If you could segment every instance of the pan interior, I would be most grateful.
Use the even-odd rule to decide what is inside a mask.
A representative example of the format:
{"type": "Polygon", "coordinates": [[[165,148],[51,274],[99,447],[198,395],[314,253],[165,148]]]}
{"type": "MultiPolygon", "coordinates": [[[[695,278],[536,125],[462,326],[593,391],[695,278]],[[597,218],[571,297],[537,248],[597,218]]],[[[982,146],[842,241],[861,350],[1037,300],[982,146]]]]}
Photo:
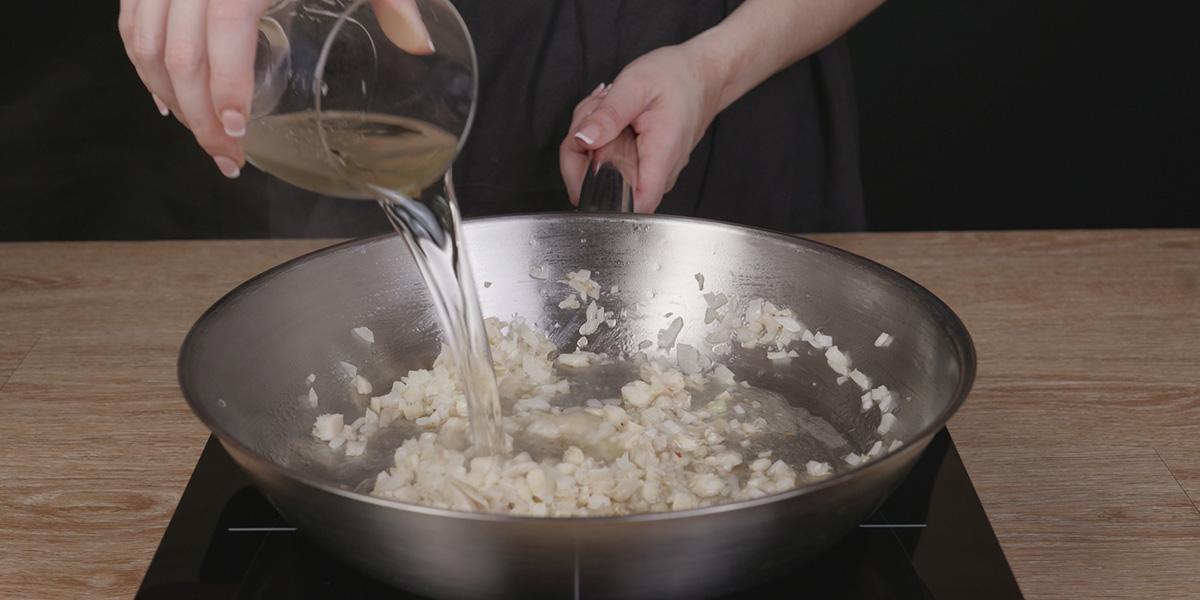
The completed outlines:
{"type": "MultiPolygon", "coordinates": [[[[969,339],[957,319],[940,301],[911,281],[865,259],[800,239],[697,220],[636,216],[537,215],[468,221],[464,230],[484,314],[507,320],[518,314],[565,353],[576,349],[586,311],[559,306],[571,290],[564,281],[568,272],[587,269],[604,292],[600,303],[617,315],[617,327],[602,327],[588,338],[587,351],[630,357],[679,317],[684,318],[677,339],[732,370],[736,377],[794,407],[788,426],[777,428],[774,452],[800,469],[811,456],[834,462],[847,453],[867,453],[876,441],[909,443],[938,429],[965,395],[973,367],[969,339]],[[795,341],[796,357],[768,361],[765,348],[745,349],[733,343],[729,355],[716,355],[707,336],[705,291],[745,299],[762,298],[793,310],[806,328],[829,335],[856,368],[897,395],[896,424],[886,437],[877,432],[882,416],[879,410],[862,411],[862,388],[832,370],[823,350],[795,341]],[[881,332],[892,337],[889,346],[875,346],[881,332]]],[[[440,332],[412,260],[400,237],[382,236],[341,245],[285,264],[238,288],[211,309],[189,334],[180,361],[181,385],[191,406],[214,431],[306,479],[362,491],[392,461],[392,450],[417,430],[400,427],[380,430],[363,456],[351,459],[313,439],[311,432],[317,414],[335,412],[361,416],[370,395],[354,393],[338,363],[349,362],[380,391],[412,370],[429,367],[440,348],[440,332]],[[371,344],[351,332],[358,327],[370,328],[376,341],[371,344]],[[310,388],[319,400],[317,409],[308,404],[310,388]]],[[[599,378],[591,389],[611,391],[614,379],[599,378]]]]}

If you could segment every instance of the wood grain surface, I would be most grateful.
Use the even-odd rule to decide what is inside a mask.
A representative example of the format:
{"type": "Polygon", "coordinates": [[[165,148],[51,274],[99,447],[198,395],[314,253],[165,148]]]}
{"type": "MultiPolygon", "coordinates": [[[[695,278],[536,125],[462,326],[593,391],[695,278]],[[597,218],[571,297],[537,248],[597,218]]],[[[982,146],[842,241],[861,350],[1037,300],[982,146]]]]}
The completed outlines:
{"type": "MultiPolygon", "coordinates": [[[[812,236],[893,267],[933,291],[958,313],[973,336],[980,359],[976,384],[966,404],[950,423],[951,432],[1023,591],[1030,598],[1200,598],[1200,280],[1200,230],[854,234],[812,236]]],[[[178,348],[190,325],[218,298],[255,273],[332,242],[306,241],[244,241],[0,244],[0,436],[4,449],[0,483],[0,598],[130,597],[134,594],[208,436],[179,395],[174,372],[178,348]]]]}

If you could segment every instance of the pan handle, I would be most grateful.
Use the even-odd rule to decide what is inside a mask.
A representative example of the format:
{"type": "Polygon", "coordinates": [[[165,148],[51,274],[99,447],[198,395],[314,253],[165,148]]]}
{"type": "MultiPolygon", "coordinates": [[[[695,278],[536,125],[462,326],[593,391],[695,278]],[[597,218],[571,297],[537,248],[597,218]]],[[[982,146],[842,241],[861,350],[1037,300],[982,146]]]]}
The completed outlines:
{"type": "Polygon", "coordinates": [[[590,153],[590,162],[581,187],[578,211],[583,212],[633,212],[633,191],[636,184],[638,156],[636,144],[636,135],[631,127],[626,127],[613,141],[590,153]]]}

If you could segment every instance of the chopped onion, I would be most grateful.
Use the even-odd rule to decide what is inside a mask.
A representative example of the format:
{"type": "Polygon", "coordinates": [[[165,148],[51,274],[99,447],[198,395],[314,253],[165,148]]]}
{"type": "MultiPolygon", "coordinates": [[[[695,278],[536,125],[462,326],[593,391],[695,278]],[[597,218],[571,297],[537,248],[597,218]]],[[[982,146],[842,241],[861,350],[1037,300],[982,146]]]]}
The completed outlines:
{"type": "Polygon", "coordinates": [[[353,381],[354,387],[359,394],[370,394],[373,390],[371,383],[366,379],[360,375],[356,375],[353,381]]]}
{"type": "MultiPolygon", "coordinates": [[[[828,365],[845,381],[852,380],[865,391],[859,399],[863,411],[889,406],[897,397],[883,386],[871,389],[871,378],[854,368],[828,335],[806,329],[796,312],[760,298],[741,299],[714,292],[704,293],[705,340],[712,352],[679,341],[685,317],[667,313],[668,326],[638,346],[643,351],[657,345],[668,352],[625,356],[639,365],[638,379],[620,387],[620,397],[581,398],[565,405],[555,397],[572,391],[567,370],[608,363],[607,356],[583,351],[603,323],[616,330],[620,321],[598,304],[601,288],[588,270],[569,271],[564,281],[571,290],[559,303],[560,310],[587,308],[574,353],[564,353],[517,317],[507,324],[491,318],[486,322],[497,379],[509,407],[504,420],[507,438],[532,435],[550,450],[536,461],[523,451],[505,456],[475,456],[470,448],[466,401],[448,355],[440,356],[431,368],[410,372],[382,395],[370,398],[362,416],[347,426],[339,415],[323,415],[312,430],[315,438],[354,457],[364,453],[371,435],[400,420],[426,430],[395,448],[392,465],[376,476],[372,495],[453,510],[481,510],[547,517],[594,516],[700,507],[728,500],[761,498],[834,473],[835,466],[815,459],[794,467],[759,447],[790,426],[774,419],[772,404],[744,396],[750,383],[736,380],[730,368],[714,363],[713,356],[730,354],[733,343],[762,350],[771,361],[803,357],[792,345],[800,341],[822,350],[828,365]]],[[[339,363],[361,395],[370,393],[371,385],[350,362],[339,363]]],[[[854,466],[883,451],[882,439],[865,454],[848,454],[834,464],[854,466]]],[[[642,306],[632,302],[620,311],[623,319],[642,318],[642,306]]],[[[895,425],[895,417],[885,409],[877,429],[881,436],[895,425]]],[[[548,279],[549,268],[531,270],[531,278],[548,279]]],[[[625,295],[654,298],[652,290],[625,295]]],[[[697,272],[696,279],[703,293],[705,277],[697,272]]]]}
{"type": "Polygon", "coordinates": [[[832,346],[827,349],[825,354],[828,364],[833,370],[841,375],[845,376],[849,376],[849,359],[839,350],[837,346],[832,346]]]}
{"type": "Polygon", "coordinates": [[[346,444],[345,454],[348,456],[358,456],[364,454],[367,442],[364,440],[349,441],[346,444]]]}
{"type": "Polygon", "coordinates": [[[806,463],[806,471],[811,476],[825,476],[831,474],[832,472],[831,466],[825,462],[820,462],[813,460],[811,460],[806,463]]]}
{"type": "Polygon", "coordinates": [[[667,349],[671,348],[675,344],[677,337],[681,331],[683,326],[683,321],[682,317],[676,317],[667,328],[659,331],[658,336],[658,343],[659,347],[667,349]]]}
{"type": "Polygon", "coordinates": [[[312,432],[317,439],[328,442],[332,440],[336,435],[341,433],[344,427],[344,418],[342,414],[322,414],[317,417],[312,432]]]}
{"type": "Polygon", "coordinates": [[[875,341],[874,344],[875,347],[885,347],[889,346],[894,338],[889,334],[883,331],[878,337],[875,341]]]}
{"type": "Polygon", "coordinates": [[[865,391],[870,389],[870,380],[867,376],[857,369],[852,369],[849,374],[848,377],[858,385],[861,389],[865,391]]]}
{"type": "Polygon", "coordinates": [[[877,431],[880,435],[884,435],[888,433],[896,422],[896,416],[891,413],[883,413],[879,426],[877,427],[877,431]]]}

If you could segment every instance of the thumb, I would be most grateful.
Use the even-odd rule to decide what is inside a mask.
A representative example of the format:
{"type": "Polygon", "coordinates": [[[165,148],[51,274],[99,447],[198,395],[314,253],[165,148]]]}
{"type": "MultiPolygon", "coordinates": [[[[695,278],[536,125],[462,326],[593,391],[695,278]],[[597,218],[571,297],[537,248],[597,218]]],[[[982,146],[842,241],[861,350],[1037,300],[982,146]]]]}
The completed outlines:
{"type": "Polygon", "coordinates": [[[420,56],[435,53],[435,48],[414,0],[371,0],[378,24],[388,39],[395,45],[409,54],[420,56]]]}
{"type": "Polygon", "coordinates": [[[615,83],[600,102],[579,124],[572,135],[583,149],[594,150],[602,147],[614,140],[643,110],[645,103],[640,94],[629,91],[630,87],[618,87],[615,83]]]}

